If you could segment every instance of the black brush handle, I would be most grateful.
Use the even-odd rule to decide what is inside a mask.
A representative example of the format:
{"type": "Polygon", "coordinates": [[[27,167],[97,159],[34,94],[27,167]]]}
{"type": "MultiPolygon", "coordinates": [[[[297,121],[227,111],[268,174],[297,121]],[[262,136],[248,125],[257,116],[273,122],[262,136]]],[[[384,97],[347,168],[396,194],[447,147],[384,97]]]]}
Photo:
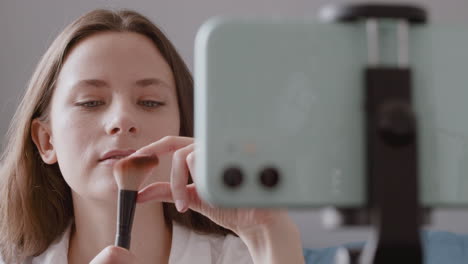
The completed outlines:
{"type": "Polygon", "coordinates": [[[118,198],[118,207],[117,228],[117,232],[116,236],[115,245],[123,248],[130,249],[130,244],[132,227],[134,216],[136,204],[137,191],[129,190],[120,190],[118,198]]]}

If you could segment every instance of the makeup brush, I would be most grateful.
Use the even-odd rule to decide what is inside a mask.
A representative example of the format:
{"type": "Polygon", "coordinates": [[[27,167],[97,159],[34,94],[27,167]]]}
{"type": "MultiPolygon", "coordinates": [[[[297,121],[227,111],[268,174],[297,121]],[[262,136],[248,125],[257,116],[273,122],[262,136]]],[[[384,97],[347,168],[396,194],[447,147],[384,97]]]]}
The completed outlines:
{"type": "Polygon", "coordinates": [[[118,204],[117,229],[115,245],[121,247],[128,249],[130,248],[131,233],[134,215],[135,211],[137,194],[140,186],[146,175],[153,167],[157,165],[159,161],[156,155],[149,156],[130,156],[118,161],[114,167],[114,176],[119,187],[118,204]]]}

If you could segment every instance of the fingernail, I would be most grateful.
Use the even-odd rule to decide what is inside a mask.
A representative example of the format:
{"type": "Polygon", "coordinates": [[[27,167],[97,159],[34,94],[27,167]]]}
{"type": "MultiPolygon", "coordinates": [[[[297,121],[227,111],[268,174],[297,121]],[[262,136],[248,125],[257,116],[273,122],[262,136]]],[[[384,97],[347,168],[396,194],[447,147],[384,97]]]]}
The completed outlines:
{"type": "Polygon", "coordinates": [[[179,212],[183,212],[183,211],[185,208],[185,201],[183,200],[176,200],[175,204],[176,208],[179,212]]]}

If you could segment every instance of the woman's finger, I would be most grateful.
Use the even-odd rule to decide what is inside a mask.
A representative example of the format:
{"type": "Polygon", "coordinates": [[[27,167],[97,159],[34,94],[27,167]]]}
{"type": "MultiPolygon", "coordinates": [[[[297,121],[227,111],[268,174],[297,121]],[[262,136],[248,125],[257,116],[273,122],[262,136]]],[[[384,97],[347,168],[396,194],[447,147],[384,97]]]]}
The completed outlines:
{"type": "Polygon", "coordinates": [[[159,182],[148,185],[144,188],[138,192],[137,201],[139,203],[144,203],[150,201],[168,202],[172,202],[173,201],[172,197],[172,193],[170,183],[164,182],[159,182]]]}
{"type": "Polygon", "coordinates": [[[166,136],[161,139],[142,148],[135,152],[133,155],[156,155],[158,156],[176,151],[181,148],[185,147],[193,143],[194,139],[191,137],[169,136],[166,136]]]}
{"type": "MultiPolygon", "coordinates": [[[[137,200],[138,203],[143,203],[153,201],[173,203],[172,191],[169,183],[165,182],[158,182],[147,186],[138,193],[137,200]]],[[[188,208],[195,211],[200,213],[208,217],[213,217],[213,212],[217,212],[219,213],[221,209],[217,208],[210,204],[206,202],[202,201],[197,192],[196,187],[194,183],[187,185],[188,203],[188,208]]]]}
{"type": "MultiPolygon", "coordinates": [[[[139,191],[137,198],[137,203],[143,203],[151,201],[168,202],[173,203],[174,201],[171,188],[170,183],[164,182],[154,183],[149,185],[143,189],[139,191]]],[[[192,200],[197,201],[194,198],[193,192],[195,192],[195,186],[193,183],[186,186],[188,194],[188,202],[190,206],[193,203],[192,200]]]]}
{"type": "Polygon", "coordinates": [[[196,182],[195,169],[195,151],[193,151],[187,155],[187,157],[186,159],[187,165],[189,169],[189,171],[193,181],[196,182]]]}
{"type": "Polygon", "coordinates": [[[185,212],[188,208],[187,186],[188,182],[189,175],[189,171],[187,163],[187,156],[192,152],[194,148],[194,143],[187,146],[176,151],[173,156],[172,167],[170,179],[171,186],[172,192],[172,196],[175,202],[176,207],[179,212],[185,212]]]}

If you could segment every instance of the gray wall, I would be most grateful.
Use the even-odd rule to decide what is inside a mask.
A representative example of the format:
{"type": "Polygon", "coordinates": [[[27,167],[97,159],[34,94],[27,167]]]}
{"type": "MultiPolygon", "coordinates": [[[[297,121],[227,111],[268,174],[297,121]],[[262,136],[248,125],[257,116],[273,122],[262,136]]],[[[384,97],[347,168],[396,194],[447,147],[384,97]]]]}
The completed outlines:
{"type": "MultiPolygon", "coordinates": [[[[0,139],[5,134],[11,118],[37,62],[56,35],[70,22],[78,16],[89,10],[102,7],[121,8],[132,8],[147,16],[163,28],[180,52],[190,67],[192,67],[193,51],[193,42],[197,28],[208,18],[215,15],[231,15],[265,17],[294,17],[299,18],[314,17],[319,7],[330,2],[323,0],[215,0],[174,0],[170,1],[154,0],[129,1],[119,0],[85,0],[75,1],[53,0],[28,1],[24,0],[1,0],[0,7],[0,139]]],[[[351,241],[363,240],[367,238],[371,231],[367,229],[362,229],[335,231],[324,231],[320,224],[320,215],[313,211],[306,210],[302,211],[291,211],[293,217],[301,229],[304,243],[308,247],[323,247],[351,241]]],[[[468,0],[420,0],[413,2],[425,4],[429,9],[432,22],[467,22],[468,0]]],[[[458,232],[468,233],[468,212],[460,210],[437,210],[434,214],[432,228],[458,232]]],[[[333,2],[351,2],[342,0],[333,2]]]]}

